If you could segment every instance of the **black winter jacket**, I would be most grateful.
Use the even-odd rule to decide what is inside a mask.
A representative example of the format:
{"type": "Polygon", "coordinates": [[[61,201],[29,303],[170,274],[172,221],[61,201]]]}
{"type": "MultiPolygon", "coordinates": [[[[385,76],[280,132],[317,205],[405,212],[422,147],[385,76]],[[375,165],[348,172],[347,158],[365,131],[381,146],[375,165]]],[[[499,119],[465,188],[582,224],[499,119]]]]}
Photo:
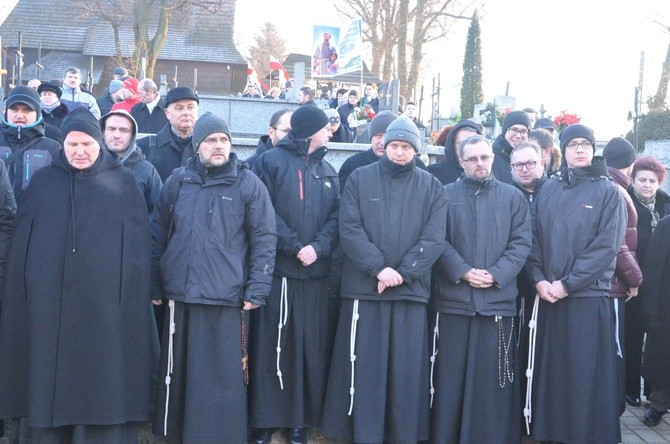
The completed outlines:
{"type": "Polygon", "coordinates": [[[62,124],[63,120],[69,112],[68,108],[65,104],[61,103],[59,105],[50,111],[42,109],[42,113],[43,119],[46,123],[50,124],[60,129],[62,124]]]}
{"type": "Polygon", "coordinates": [[[186,165],[186,161],[195,154],[191,141],[191,137],[181,140],[173,132],[170,124],[168,123],[155,135],[145,137],[138,140],[137,144],[145,155],[148,161],[154,165],[162,181],[165,182],[175,169],[186,165]]]}
{"type": "Polygon", "coordinates": [[[433,294],[432,307],[439,312],[452,313],[472,316],[478,313],[484,315],[514,316],[516,312],[517,285],[516,280],[529,255],[532,242],[531,218],[528,204],[522,193],[512,186],[499,181],[494,177],[484,181],[464,177],[460,180],[444,187],[447,204],[446,239],[443,252],[433,268],[433,294]],[[496,281],[490,288],[474,288],[461,277],[473,268],[487,270],[496,281]]]}
{"type": "Polygon", "coordinates": [[[482,127],[477,123],[470,120],[461,120],[450,130],[446,138],[444,146],[444,151],[445,155],[444,159],[428,166],[427,171],[433,174],[444,185],[452,183],[461,178],[463,171],[458,158],[454,149],[454,143],[458,132],[463,129],[467,129],[481,135],[482,133],[482,127]]]}
{"type": "Polygon", "coordinates": [[[165,98],[161,98],[153,109],[150,114],[146,104],[142,102],[135,104],[131,109],[130,113],[137,122],[138,132],[143,133],[153,133],[155,134],[161,131],[168,122],[165,112],[165,98]]]}
{"type": "Polygon", "coordinates": [[[5,162],[16,199],[18,200],[36,171],[45,166],[50,165],[57,152],[62,148],[58,141],[45,137],[45,124],[41,116],[35,124],[18,127],[3,120],[0,130],[0,155],[5,162]],[[15,157],[13,161],[9,160],[14,152],[20,150],[30,144],[20,156],[15,157]]]}
{"type": "Polygon", "coordinates": [[[247,169],[246,165],[231,152],[229,161],[221,167],[207,170],[196,156],[190,159],[185,167],[177,169],[168,179],[159,196],[152,219],[152,291],[154,300],[164,297],[181,302],[240,307],[244,300],[263,306],[271,287],[276,241],[276,226],[274,213],[267,191],[258,178],[247,169]]]}
{"type": "Polygon", "coordinates": [[[406,300],[427,303],[429,298],[430,274],[431,267],[443,249],[446,221],[446,206],[441,185],[432,175],[416,167],[414,160],[404,166],[395,164],[385,155],[371,165],[358,168],[350,176],[343,194],[340,215],[340,235],[344,259],[341,284],[341,296],[345,298],[381,301],[406,300]],[[377,274],[387,266],[395,270],[404,278],[401,285],[385,289],[380,295],[377,290],[377,274]]]}
{"type": "Polygon", "coordinates": [[[269,150],[273,148],[271,139],[269,135],[262,135],[259,139],[255,153],[244,161],[249,165],[249,169],[253,169],[256,160],[260,155],[269,150]]]}
{"type": "Polygon", "coordinates": [[[597,297],[606,296],[610,290],[610,281],[614,272],[616,257],[624,238],[627,217],[626,208],[617,188],[609,179],[604,158],[595,156],[590,167],[565,169],[545,183],[537,197],[537,230],[528,264],[535,282],[560,280],[570,297],[597,297]]]}
{"type": "MultiPolygon", "coordinates": [[[[369,149],[355,154],[346,159],[340,168],[338,175],[340,187],[340,191],[343,192],[347,180],[350,174],[355,170],[360,167],[375,163],[381,159],[376,156],[372,148],[369,149]]],[[[418,155],[415,155],[414,161],[414,165],[419,168],[425,170],[427,169],[425,165],[418,155]]]]}
{"type": "Polygon", "coordinates": [[[513,149],[504,137],[504,133],[502,133],[496,137],[492,144],[494,155],[494,160],[492,168],[493,175],[500,181],[508,184],[512,184],[513,180],[511,172],[510,159],[511,153],[513,149]]]}
{"type": "MultiPolygon", "coordinates": [[[[651,226],[652,220],[652,216],[647,206],[642,203],[635,194],[632,185],[628,190],[636,210],[638,217],[637,231],[638,237],[638,246],[637,250],[641,253],[637,256],[638,263],[644,274],[645,270],[646,253],[652,236],[652,230],[651,226]]],[[[655,198],[655,209],[661,219],[670,214],[670,195],[658,188],[655,198]]]]}
{"type": "Polygon", "coordinates": [[[340,197],[337,175],[334,169],[324,158],[328,149],[323,146],[308,156],[308,139],[295,139],[292,131],[281,141],[277,147],[264,153],[256,160],[253,170],[266,185],[275,209],[277,226],[277,254],[274,275],[296,279],[324,278],[330,273],[330,257],[338,243],[338,216],[340,197]],[[316,251],[317,261],[305,268],[296,256],[300,249],[310,244],[316,251]]]}

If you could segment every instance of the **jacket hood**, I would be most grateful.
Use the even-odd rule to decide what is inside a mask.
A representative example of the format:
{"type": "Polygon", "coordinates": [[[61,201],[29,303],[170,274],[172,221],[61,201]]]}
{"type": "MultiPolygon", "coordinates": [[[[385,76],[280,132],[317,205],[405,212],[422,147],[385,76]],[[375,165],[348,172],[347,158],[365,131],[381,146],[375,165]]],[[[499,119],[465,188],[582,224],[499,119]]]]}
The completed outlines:
{"type": "Polygon", "coordinates": [[[628,176],[623,173],[618,169],[611,167],[607,167],[608,171],[614,182],[618,184],[624,188],[624,189],[628,189],[632,183],[632,179],[628,176]]]}
{"type": "MultiPolygon", "coordinates": [[[[278,146],[285,148],[288,151],[298,156],[303,157],[308,156],[309,139],[296,139],[292,131],[291,131],[279,142],[278,146]]],[[[324,158],[328,150],[326,146],[322,146],[315,151],[309,156],[311,159],[320,160],[324,158]]]]}
{"type": "Polygon", "coordinates": [[[513,148],[504,137],[504,133],[502,133],[497,136],[492,145],[493,151],[496,156],[501,156],[506,159],[509,160],[513,148]]]}
{"type": "Polygon", "coordinates": [[[130,113],[122,109],[118,109],[111,111],[100,118],[100,126],[103,133],[103,142],[104,148],[108,149],[104,143],[104,129],[108,118],[115,115],[124,117],[130,120],[132,126],[132,130],[133,134],[128,148],[121,160],[124,164],[128,158],[129,159],[133,152],[137,151],[136,141],[138,126],[135,120],[130,113]]]}
{"type": "Polygon", "coordinates": [[[59,150],[54,156],[52,163],[55,166],[69,173],[73,173],[80,172],[84,174],[95,174],[95,173],[123,166],[117,154],[101,147],[98,157],[94,163],[90,167],[83,170],[80,170],[72,166],[68,161],[64,150],[59,150]]]}
{"type": "Polygon", "coordinates": [[[264,135],[259,138],[259,140],[255,153],[258,156],[270,149],[274,147],[273,146],[270,138],[269,135],[264,135]]]}
{"type": "Polygon", "coordinates": [[[476,132],[477,134],[482,135],[483,131],[481,125],[473,121],[465,119],[458,122],[449,132],[445,140],[444,146],[445,148],[445,159],[448,163],[457,165],[459,169],[461,169],[455,152],[453,148],[457,133],[462,129],[466,128],[476,132]]]}
{"type": "Polygon", "coordinates": [[[590,179],[603,178],[609,178],[609,175],[604,157],[600,156],[594,156],[591,165],[580,168],[563,168],[557,175],[558,179],[570,182],[590,179]]]}

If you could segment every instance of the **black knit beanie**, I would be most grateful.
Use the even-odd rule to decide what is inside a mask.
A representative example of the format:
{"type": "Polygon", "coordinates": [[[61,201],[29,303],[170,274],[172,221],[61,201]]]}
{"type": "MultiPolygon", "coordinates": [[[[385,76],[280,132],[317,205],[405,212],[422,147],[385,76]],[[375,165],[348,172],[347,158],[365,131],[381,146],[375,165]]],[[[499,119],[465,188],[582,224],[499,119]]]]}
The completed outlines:
{"type": "Polygon", "coordinates": [[[328,117],[323,110],[315,106],[301,106],[292,115],[290,120],[292,129],[295,139],[304,139],[310,137],[330,123],[328,117]]]}
{"type": "Polygon", "coordinates": [[[224,119],[210,112],[206,112],[196,120],[193,130],[193,135],[192,140],[194,151],[197,152],[199,146],[205,138],[214,133],[225,133],[228,137],[232,141],[228,124],[224,119]]]}
{"type": "Polygon", "coordinates": [[[583,138],[589,140],[593,146],[595,151],[595,137],[593,131],[588,127],[584,125],[580,124],[574,124],[567,127],[560,132],[559,137],[561,152],[564,153],[566,145],[572,140],[576,138],[583,138]]]}
{"type": "Polygon", "coordinates": [[[514,125],[520,125],[524,126],[528,129],[530,129],[530,118],[526,112],[522,111],[512,111],[506,115],[503,121],[502,128],[503,133],[507,131],[507,129],[514,125]]]}
{"type": "Polygon", "coordinates": [[[87,134],[93,138],[102,146],[102,133],[98,119],[87,109],[83,107],[76,108],[65,117],[60,127],[64,141],[66,139],[68,134],[73,131],[79,131],[87,134]]]}
{"type": "Polygon", "coordinates": [[[607,143],[603,150],[603,155],[606,160],[607,166],[619,169],[624,169],[629,167],[635,162],[636,156],[635,149],[629,141],[622,137],[615,137],[607,143]]]}
{"type": "Polygon", "coordinates": [[[18,103],[24,104],[39,114],[41,113],[41,102],[40,97],[36,90],[30,87],[24,86],[18,86],[10,91],[5,102],[6,109],[10,108],[13,104],[18,103]]]}

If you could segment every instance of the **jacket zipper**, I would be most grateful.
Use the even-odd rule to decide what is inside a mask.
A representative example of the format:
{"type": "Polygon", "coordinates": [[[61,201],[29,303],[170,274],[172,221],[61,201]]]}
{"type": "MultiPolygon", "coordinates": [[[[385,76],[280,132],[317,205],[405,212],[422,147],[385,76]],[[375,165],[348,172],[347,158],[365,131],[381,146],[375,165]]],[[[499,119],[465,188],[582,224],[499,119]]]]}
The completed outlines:
{"type": "Polygon", "coordinates": [[[303,182],[302,172],[299,168],[298,170],[299,188],[299,194],[301,202],[303,199],[304,201],[304,197],[303,182]]]}

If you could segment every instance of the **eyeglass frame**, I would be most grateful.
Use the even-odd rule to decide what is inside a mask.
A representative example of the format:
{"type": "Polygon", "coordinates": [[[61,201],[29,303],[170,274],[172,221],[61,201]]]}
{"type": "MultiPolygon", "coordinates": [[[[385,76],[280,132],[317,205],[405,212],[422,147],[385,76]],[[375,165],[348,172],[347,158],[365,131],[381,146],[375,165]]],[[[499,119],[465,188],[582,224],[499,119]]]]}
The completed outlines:
{"type": "Polygon", "coordinates": [[[529,132],[529,130],[525,128],[523,129],[519,129],[510,127],[506,130],[513,136],[515,136],[520,134],[523,136],[528,136],[529,132]]]}
{"type": "Polygon", "coordinates": [[[534,170],[537,166],[539,162],[537,161],[531,161],[533,160],[525,162],[511,164],[511,167],[516,171],[523,171],[523,167],[525,166],[527,171],[529,171],[534,170]],[[532,167],[529,165],[532,164],[532,167]]]}
{"type": "Polygon", "coordinates": [[[588,148],[594,149],[594,145],[591,141],[587,140],[584,140],[580,142],[577,142],[573,140],[572,140],[565,145],[566,149],[575,150],[579,147],[580,147],[585,150],[588,148]],[[585,146],[586,143],[589,146],[585,146]]]}
{"type": "Polygon", "coordinates": [[[480,161],[484,163],[488,162],[494,159],[494,155],[492,154],[484,154],[486,155],[477,156],[473,156],[466,159],[461,157],[460,160],[466,163],[473,164],[475,164],[480,161]]]}

